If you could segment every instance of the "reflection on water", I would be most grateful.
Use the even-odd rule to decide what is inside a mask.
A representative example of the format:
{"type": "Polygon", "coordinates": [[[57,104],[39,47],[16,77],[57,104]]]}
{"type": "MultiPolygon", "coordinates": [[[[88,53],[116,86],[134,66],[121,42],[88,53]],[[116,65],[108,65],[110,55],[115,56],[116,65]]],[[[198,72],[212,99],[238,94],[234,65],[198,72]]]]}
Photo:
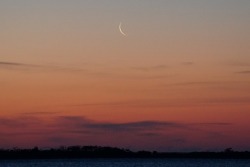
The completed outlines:
{"type": "Polygon", "coordinates": [[[238,166],[243,167],[250,167],[250,160],[237,160],[203,159],[77,159],[75,160],[16,160],[0,161],[0,167],[185,167],[222,167],[234,167],[238,166]]]}

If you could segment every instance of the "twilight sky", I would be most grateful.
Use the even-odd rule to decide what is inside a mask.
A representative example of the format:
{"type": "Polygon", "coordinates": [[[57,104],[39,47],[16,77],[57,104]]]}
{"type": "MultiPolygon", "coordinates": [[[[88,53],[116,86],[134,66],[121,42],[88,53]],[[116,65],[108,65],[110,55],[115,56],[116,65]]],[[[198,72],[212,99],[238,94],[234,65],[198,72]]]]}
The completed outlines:
{"type": "Polygon", "coordinates": [[[250,0],[111,0],[0,0],[0,147],[4,148],[19,147],[55,147],[63,145],[93,145],[125,147],[131,149],[141,149],[165,151],[191,151],[222,150],[230,146],[236,150],[250,150],[250,122],[250,0]],[[118,27],[121,21],[123,31],[127,34],[126,38],[121,34],[118,27]]]}

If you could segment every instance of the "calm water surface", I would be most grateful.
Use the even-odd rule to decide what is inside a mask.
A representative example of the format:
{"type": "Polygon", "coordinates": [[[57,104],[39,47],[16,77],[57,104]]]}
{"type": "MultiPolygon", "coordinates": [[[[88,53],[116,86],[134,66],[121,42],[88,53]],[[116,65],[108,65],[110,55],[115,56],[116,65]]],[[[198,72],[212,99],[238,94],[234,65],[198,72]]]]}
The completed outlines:
{"type": "Polygon", "coordinates": [[[213,160],[205,159],[79,159],[75,160],[16,160],[0,161],[0,167],[250,167],[250,160],[217,160],[211,159],[213,160]]]}

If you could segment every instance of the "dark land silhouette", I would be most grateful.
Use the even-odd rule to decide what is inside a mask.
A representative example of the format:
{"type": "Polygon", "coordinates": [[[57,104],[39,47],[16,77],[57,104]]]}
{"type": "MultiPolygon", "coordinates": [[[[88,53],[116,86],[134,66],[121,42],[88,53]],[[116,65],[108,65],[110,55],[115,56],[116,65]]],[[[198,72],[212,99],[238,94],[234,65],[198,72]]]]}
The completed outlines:
{"type": "Polygon", "coordinates": [[[160,152],[152,151],[154,152],[146,151],[140,151],[134,152],[127,149],[124,149],[112,147],[88,146],[68,146],[70,147],[65,147],[46,149],[39,149],[37,146],[32,149],[21,149],[17,148],[9,149],[0,149],[0,160],[13,159],[61,159],[84,158],[200,158],[221,159],[250,159],[250,152],[248,151],[242,152],[234,151],[230,148],[224,150],[220,152],[160,152]]]}

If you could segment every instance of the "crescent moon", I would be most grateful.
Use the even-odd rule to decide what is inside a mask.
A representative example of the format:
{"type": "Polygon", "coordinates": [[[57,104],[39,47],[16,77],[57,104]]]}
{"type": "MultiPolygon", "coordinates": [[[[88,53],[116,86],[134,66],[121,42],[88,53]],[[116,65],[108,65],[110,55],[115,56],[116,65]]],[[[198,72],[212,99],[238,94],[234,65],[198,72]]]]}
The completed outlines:
{"type": "Polygon", "coordinates": [[[125,36],[127,35],[123,32],[121,26],[122,28],[122,23],[120,22],[119,26],[119,30],[122,35],[125,36]]]}

